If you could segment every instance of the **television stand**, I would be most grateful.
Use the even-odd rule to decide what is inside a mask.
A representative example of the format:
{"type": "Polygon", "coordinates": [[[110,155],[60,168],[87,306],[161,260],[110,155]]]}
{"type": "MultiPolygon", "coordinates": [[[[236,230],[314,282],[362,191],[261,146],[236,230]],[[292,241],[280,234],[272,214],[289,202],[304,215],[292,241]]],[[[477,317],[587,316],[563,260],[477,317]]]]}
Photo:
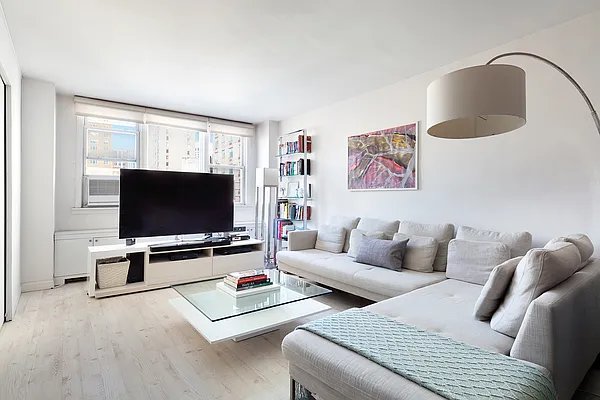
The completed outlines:
{"type": "Polygon", "coordinates": [[[168,287],[172,285],[214,279],[223,277],[230,272],[264,268],[264,245],[262,241],[253,239],[232,242],[231,244],[221,244],[212,242],[197,244],[199,243],[180,242],[183,246],[193,244],[193,248],[177,246],[174,250],[165,250],[165,246],[159,250],[151,251],[151,247],[166,245],[163,243],[137,243],[131,247],[124,244],[100,246],[93,246],[88,248],[88,271],[89,275],[87,289],[89,296],[99,298],[168,287]],[[116,256],[123,256],[131,260],[131,265],[139,266],[139,271],[135,280],[129,279],[126,285],[118,287],[99,289],[96,284],[96,276],[98,261],[116,256]]]}
{"type": "Polygon", "coordinates": [[[165,243],[157,244],[149,246],[150,252],[163,252],[172,251],[187,250],[230,245],[232,241],[228,238],[222,237],[212,237],[207,239],[199,240],[190,240],[165,243]]]}

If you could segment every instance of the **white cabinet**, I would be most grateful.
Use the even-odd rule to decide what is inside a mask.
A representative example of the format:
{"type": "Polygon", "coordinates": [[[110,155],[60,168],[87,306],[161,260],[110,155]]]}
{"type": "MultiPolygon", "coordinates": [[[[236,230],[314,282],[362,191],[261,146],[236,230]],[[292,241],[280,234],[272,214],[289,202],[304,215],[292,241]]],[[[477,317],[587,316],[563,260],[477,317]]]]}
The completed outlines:
{"type": "Polygon", "coordinates": [[[60,280],[66,278],[87,276],[87,263],[88,247],[93,246],[100,246],[124,243],[124,240],[118,239],[118,234],[116,230],[93,230],[89,231],[69,231],[55,232],[54,274],[54,277],[60,280]]]}
{"type": "MultiPolygon", "coordinates": [[[[119,239],[117,234],[114,236],[95,236],[93,239],[93,246],[100,246],[109,245],[122,244],[126,243],[124,239],[119,239]]],[[[87,252],[86,255],[87,257],[87,252]]]]}

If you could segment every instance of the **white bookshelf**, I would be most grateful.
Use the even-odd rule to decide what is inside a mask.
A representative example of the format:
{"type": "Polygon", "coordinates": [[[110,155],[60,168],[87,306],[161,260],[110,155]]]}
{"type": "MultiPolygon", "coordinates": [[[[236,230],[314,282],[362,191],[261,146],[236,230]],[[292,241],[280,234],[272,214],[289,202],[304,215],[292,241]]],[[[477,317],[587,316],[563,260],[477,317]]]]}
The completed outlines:
{"type": "MultiPolygon", "coordinates": [[[[279,167],[279,178],[278,199],[277,220],[285,220],[290,221],[293,225],[295,230],[303,230],[308,229],[310,222],[308,207],[314,209],[314,187],[311,176],[314,168],[313,153],[312,144],[309,144],[309,138],[305,130],[299,130],[280,135],[278,141],[278,152],[277,156],[279,167]],[[280,205],[286,202],[291,209],[292,206],[301,207],[303,211],[301,218],[293,215],[282,215],[280,205]],[[287,163],[303,164],[303,173],[299,173],[298,168],[287,173],[287,163]],[[296,148],[292,145],[290,149],[289,143],[297,143],[296,148]],[[282,173],[282,164],[284,170],[282,173]]],[[[275,251],[287,248],[287,237],[280,237],[280,233],[275,222],[274,237],[275,235],[275,251]]]]}

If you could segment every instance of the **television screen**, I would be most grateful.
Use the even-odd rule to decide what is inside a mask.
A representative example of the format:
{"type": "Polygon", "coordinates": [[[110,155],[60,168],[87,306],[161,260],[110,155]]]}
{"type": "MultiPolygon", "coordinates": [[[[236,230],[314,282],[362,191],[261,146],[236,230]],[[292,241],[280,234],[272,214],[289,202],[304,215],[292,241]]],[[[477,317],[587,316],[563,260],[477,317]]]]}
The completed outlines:
{"type": "Polygon", "coordinates": [[[120,169],[119,238],[131,238],[217,232],[233,231],[234,191],[233,175],[179,172],[156,171],[136,169],[120,169]]]}

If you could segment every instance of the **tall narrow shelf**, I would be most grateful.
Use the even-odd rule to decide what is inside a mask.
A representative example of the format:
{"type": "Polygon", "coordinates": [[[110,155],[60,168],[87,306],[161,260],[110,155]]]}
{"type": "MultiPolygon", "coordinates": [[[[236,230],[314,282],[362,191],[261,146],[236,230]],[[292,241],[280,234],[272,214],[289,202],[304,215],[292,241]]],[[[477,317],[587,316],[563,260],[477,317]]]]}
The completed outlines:
{"type": "Polygon", "coordinates": [[[275,251],[287,248],[287,232],[289,228],[283,228],[288,225],[294,230],[307,230],[312,215],[313,201],[313,186],[311,176],[314,160],[312,160],[312,138],[306,134],[306,130],[299,130],[280,135],[278,142],[279,177],[278,200],[275,220],[273,221],[274,227],[275,251]]]}

